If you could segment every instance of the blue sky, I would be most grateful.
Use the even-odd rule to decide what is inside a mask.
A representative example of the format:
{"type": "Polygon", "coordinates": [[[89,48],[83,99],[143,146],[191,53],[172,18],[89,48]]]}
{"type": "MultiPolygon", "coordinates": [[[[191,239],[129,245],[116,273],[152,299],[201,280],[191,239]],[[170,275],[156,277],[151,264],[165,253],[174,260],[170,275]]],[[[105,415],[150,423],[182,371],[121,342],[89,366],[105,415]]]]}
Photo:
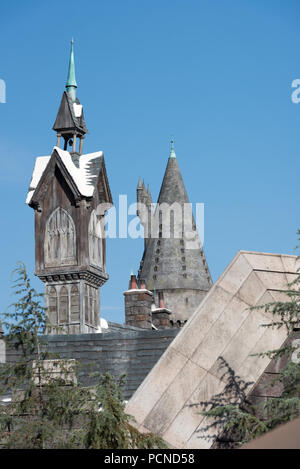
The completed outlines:
{"type": "MultiPolygon", "coordinates": [[[[24,261],[33,278],[34,264],[34,213],[24,203],[35,158],[50,153],[57,140],[52,129],[66,80],[70,40],[74,36],[77,85],[77,94],[84,107],[89,134],[85,141],[85,152],[103,150],[113,197],[117,203],[119,194],[127,194],[130,202],[134,202],[138,176],[144,176],[156,201],[168,157],[170,136],[175,135],[177,157],[191,202],[205,202],[205,252],[214,282],[239,249],[292,254],[297,243],[296,231],[300,227],[299,210],[300,105],[291,102],[292,80],[300,78],[299,25],[300,4],[298,0],[157,0],[48,1],[12,0],[1,4],[1,31],[0,78],[6,81],[8,102],[0,105],[0,174],[1,218],[0,311],[12,302],[10,274],[18,260],[24,261]]],[[[137,270],[143,249],[143,240],[116,240],[107,242],[107,270],[111,277],[102,289],[102,316],[114,321],[124,321],[122,292],[127,288],[130,269],[137,270]]],[[[43,284],[34,278],[34,285],[42,292],[43,284]]]]}

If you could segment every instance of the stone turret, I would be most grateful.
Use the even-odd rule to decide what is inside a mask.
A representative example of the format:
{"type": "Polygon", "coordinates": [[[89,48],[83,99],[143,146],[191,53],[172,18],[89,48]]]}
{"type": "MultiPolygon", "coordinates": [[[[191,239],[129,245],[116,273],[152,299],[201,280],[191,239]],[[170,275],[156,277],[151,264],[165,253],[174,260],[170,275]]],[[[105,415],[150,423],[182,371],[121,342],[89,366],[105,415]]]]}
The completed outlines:
{"type": "Polygon", "coordinates": [[[137,202],[138,206],[137,210],[137,214],[139,217],[142,225],[144,229],[144,245],[146,249],[151,233],[151,225],[152,205],[153,207],[151,192],[148,184],[147,191],[143,180],[142,184],[140,177],[139,179],[137,189],[137,202]]]}
{"type": "MultiPolygon", "coordinates": [[[[138,276],[144,278],[149,289],[156,292],[155,299],[157,307],[159,302],[158,295],[163,291],[165,308],[173,313],[169,319],[174,323],[183,324],[196,309],[211,287],[212,282],[205,256],[191,211],[188,214],[190,207],[189,200],[181,174],[175,152],[174,144],[172,140],[170,154],[158,199],[158,203],[153,218],[156,222],[158,229],[152,233],[152,237],[147,240],[142,258],[138,276]],[[190,227],[186,221],[190,213],[190,227]],[[191,243],[191,232],[194,238],[191,243]],[[165,227],[169,228],[169,236],[167,229],[165,232],[165,227]]],[[[141,185],[140,193],[144,192],[143,185],[141,185]]],[[[141,223],[146,224],[145,215],[141,223]]]]}

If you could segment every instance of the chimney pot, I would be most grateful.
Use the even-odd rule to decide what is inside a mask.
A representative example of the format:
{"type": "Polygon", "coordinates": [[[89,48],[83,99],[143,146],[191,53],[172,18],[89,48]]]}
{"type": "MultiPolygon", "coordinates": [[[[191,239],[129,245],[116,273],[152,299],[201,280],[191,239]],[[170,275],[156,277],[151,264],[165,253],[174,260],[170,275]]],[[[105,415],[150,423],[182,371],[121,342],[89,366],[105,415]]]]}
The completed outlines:
{"type": "Polygon", "coordinates": [[[137,289],[137,282],[136,275],[131,275],[130,280],[130,289],[132,290],[137,289]]]}
{"type": "Polygon", "coordinates": [[[164,297],[162,290],[161,292],[158,292],[159,302],[159,308],[161,309],[165,308],[164,297]]]}

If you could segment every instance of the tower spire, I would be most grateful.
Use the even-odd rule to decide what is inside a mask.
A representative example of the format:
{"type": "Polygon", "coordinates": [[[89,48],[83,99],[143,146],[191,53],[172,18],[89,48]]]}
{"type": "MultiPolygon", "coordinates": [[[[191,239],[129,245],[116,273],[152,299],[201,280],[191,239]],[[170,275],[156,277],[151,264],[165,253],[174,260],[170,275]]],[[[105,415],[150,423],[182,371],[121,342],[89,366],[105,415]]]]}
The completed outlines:
{"type": "Polygon", "coordinates": [[[84,136],[87,132],[86,126],[83,113],[83,107],[76,96],[76,91],[77,85],[75,75],[74,48],[74,42],[72,38],[71,44],[70,57],[67,81],[66,84],[66,91],[64,91],[57,116],[53,128],[57,133],[57,146],[60,147],[61,137],[64,139],[64,150],[68,151],[68,145],[72,147],[72,153],[77,153],[82,154],[84,136]],[[76,150],[76,143],[77,139],[80,139],[79,147],[79,151],[76,150]]]}
{"type": "Polygon", "coordinates": [[[171,142],[170,156],[168,157],[172,158],[176,158],[176,155],[174,145],[174,137],[172,137],[171,140],[170,144],[171,142]]]}
{"type": "Polygon", "coordinates": [[[70,56],[68,74],[66,86],[67,91],[71,98],[74,103],[76,99],[76,90],[77,86],[75,74],[75,70],[74,51],[74,41],[72,37],[71,43],[70,56]]]}

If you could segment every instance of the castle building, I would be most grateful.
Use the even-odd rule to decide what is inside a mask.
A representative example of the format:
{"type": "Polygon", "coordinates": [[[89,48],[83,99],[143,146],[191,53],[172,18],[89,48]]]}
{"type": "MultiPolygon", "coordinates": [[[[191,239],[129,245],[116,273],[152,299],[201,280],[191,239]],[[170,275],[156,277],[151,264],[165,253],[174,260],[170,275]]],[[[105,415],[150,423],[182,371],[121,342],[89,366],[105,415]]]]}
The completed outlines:
{"type": "MultiPolygon", "coordinates": [[[[76,95],[77,85],[75,74],[74,49],[72,40],[67,81],[53,128],[57,135],[57,141],[51,156],[37,157],[26,201],[35,211],[35,273],[45,284],[45,297],[49,323],[47,333],[64,333],[75,334],[96,332],[100,330],[100,288],[107,280],[105,235],[103,227],[105,212],[113,204],[106,172],[103,151],[83,155],[83,144],[87,131],[82,106],[76,95]]],[[[164,329],[170,327],[182,327],[213,285],[192,212],[187,209],[190,205],[177,160],[173,142],[157,204],[154,211],[150,192],[140,180],[137,189],[138,214],[145,231],[145,244],[135,289],[131,288],[125,295],[125,324],[143,329],[164,329]]]]}
{"type": "Polygon", "coordinates": [[[53,128],[57,134],[57,142],[50,156],[38,157],[35,164],[26,203],[35,210],[35,273],[45,284],[45,295],[49,325],[46,332],[56,334],[61,332],[74,334],[96,332],[100,325],[100,288],[107,280],[105,239],[102,223],[106,210],[113,204],[107,176],[103,151],[83,155],[83,140],[87,131],[83,113],[83,107],[76,96],[77,82],[76,84],[73,44],[72,40],[67,83],[53,128]],[[63,150],[60,146],[63,138],[63,150]]]}
{"type": "Polygon", "coordinates": [[[145,210],[139,209],[138,214],[144,228],[145,238],[145,246],[137,278],[144,280],[149,290],[153,292],[156,306],[160,309],[164,308],[170,311],[170,325],[181,325],[185,323],[198,306],[212,286],[212,281],[203,249],[192,213],[190,204],[178,163],[174,148],[174,141],[171,141],[171,149],[157,203],[154,208],[150,190],[145,188],[145,184],[140,179],[137,188],[137,201],[145,210]]]}
{"type": "MultiPolygon", "coordinates": [[[[131,275],[129,287],[125,293],[125,325],[109,323],[107,328],[100,328],[100,288],[107,280],[105,235],[102,223],[107,209],[113,205],[102,151],[83,155],[83,142],[87,131],[82,106],[76,96],[77,88],[72,40],[67,84],[53,128],[57,134],[57,142],[50,156],[37,157],[26,201],[35,212],[35,273],[44,282],[48,324],[41,346],[63,359],[71,358],[82,364],[78,379],[85,386],[92,385],[90,373],[92,364],[99,373],[109,372],[116,376],[126,374],[125,398],[130,399],[125,410],[134,417],[140,429],[160,434],[170,448],[187,449],[216,447],[222,442],[223,428],[221,424],[213,435],[202,405],[228,391],[224,370],[234,374],[246,384],[242,394],[254,404],[261,404],[281,396],[282,388],[273,385],[286,363],[286,357],[270,358],[266,352],[283,346],[298,350],[300,341],[299,328],[289,334],[283,327],[279,329],[262,327],[275,321],[271,310],[262,308],[264,304],[287,301],[290,286],[299,276],[299,260],[296,256],[240,251],[213,286],[203,250],[193,217],[188,209],[189,201],[176,156],[173,142],[157,204],[153,206],[150,190],[140,180],[137,189],[138,214],[145,231],[145,246],[138,277],[131,275]]],[[[21,351],[7,341],[0,324],[0,363],[13,363],[19,360],[21,351]]],[[[12,396],[0,396],[0,405],[7,405],[12,396]]],[[[234,403],[231,389],[227,398],[229,403],[234,403]]]]}

